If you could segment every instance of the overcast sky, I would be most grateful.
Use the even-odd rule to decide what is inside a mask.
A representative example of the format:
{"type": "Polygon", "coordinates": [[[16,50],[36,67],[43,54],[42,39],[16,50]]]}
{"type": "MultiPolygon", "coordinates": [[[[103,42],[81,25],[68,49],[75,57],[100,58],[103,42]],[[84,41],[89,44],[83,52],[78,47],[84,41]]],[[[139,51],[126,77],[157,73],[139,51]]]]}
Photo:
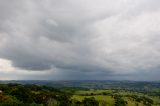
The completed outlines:
{"type": "Polygon", "coordinates": [[[97,80],[160,80],[160,5],[160,0],[0,0],[0,80],[34,79],[57,80],[88,80],[92,79],[97,80]]]}

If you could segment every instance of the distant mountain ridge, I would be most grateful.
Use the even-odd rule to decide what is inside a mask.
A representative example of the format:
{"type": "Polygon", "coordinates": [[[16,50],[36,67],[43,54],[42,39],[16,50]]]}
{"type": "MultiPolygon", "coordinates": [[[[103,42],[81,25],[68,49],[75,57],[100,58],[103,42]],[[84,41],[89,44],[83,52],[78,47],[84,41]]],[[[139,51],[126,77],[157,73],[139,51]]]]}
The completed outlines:
{"type": "Polygon", "coordinates": [[[57,81],[47,80],[8,80],[6,81],[0,81],[0,83],[5,83],[3,84],[12,83],[24,84],[43,85],[57,88],[66,87],[76,87],[87,88],[92,89],[90,88],[97,89],[124,89],[122,88],[129,89],[147,89],[145,90],[150,89],[157,87],[155,88],[160,88],[160,81],[149,81],[151,82],[147,81],[120,81],[104,80],[67,80],[69,81],[61,80],[57,81]]]}

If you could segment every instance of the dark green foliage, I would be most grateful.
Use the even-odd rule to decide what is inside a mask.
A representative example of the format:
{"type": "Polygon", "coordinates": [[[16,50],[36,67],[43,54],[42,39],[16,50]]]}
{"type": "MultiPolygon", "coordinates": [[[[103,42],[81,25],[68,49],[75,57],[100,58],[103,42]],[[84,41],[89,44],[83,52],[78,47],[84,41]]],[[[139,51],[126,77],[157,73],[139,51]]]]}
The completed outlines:
{"type": "Polygon", "coordinates": [[[113,106],[126,106],[127,102],[123,100],[120,96],[116,96],[114,97],[115,101],[115,105],[113,106]]]}
{"type": "Polygon", "coordinates": [[[127,88],[103,89],[102,92],[94,92],[98,89],[90,89],[92,90],[85,88],[62,88],[56,89],[52,87],[36,85],[31,85],[13,84],[0,84],[0,90],[4,91],[1,93],[0,94],[0,106],[96,106],[101,105],[99,106],[113,105],[108,103],[108,100],[98,100],[100,99],[95,100],[95,98],[87,98],[92,96],[95,97],[99,95],[103,95],[107,96],[114,97],[114,106],[125,106],[127,105],[127,101],[133,101],[135,104],[137,106],[140,104],[144,104],[146,106],[152,106],[156,104],[158,106],[160,106],[160,103],[155,101],[150,95],[159,95],[160,91],[157,87],[156,89],[149,91],[147,91],[143,89],[129,89],[127,88]],[[83,97],[88,96],[88,97],[82,100],[83,99],[76,99],[78,100],[71,98],[72,94],[76,95],[85,96],[83,97]],[[88,91],[81,94],[75,93],[80,90],[86,91],[88,91]]]}
{"type": "Polygon", "coordinates": [[[98,101],[96,101],[94,97],[90,97],[92,98],[85,98],[82,102],[83,106],[98,106],[99,105],[98,101]]]}
{"type": "Polygon", "coordinates": [[[0,106],[48,106],[50,100],[55,100],[57,104],[57,106],[70,106],[71,101],[70,100],[71,95],[65,92],[60,91],[60,90],[49,87],[43,86],[29,85],[11,84],[0,84],[0,90],[4,91],[3,92],[3,94],[0,94],[0,106]]]}
{"type": "Polygon", "coordinates": [[[23,86],[17,86],[17,88],[13,89],[9,94],[16,97],[16,98],[24,103],[32,103],[33,101],[31,95],[32,97],[32,95],[31,91],[23,86]]]}
{"type": "Polygon", "coordinates": [[[72,100],[72,105],[70,106],[81,106],[83,104],[81,102],[75,99],[72,100]]]}
{"type": "Polygon", "coordinates": [[[66,92],[63,90],[53,89],[55,88],[43,86],[31,85],[12,84],[0,84],[0,89],[4,92],[0,94],[0,106],[98,106],[99,102],[94,99],[96,98],[86,98],[81,102],[76,100],[72,100],[71,97],[71,92],[66,92]]]}
{"type": "Polygon", "coordinates": [[[99,102],[97,100],[96,101],[94,97],[90,97],[92,98],[84,98],[81,103],[80,101],[79,101],[75,99],[72,99],[71,104],[68,106],[99,106],[99,102]]]}

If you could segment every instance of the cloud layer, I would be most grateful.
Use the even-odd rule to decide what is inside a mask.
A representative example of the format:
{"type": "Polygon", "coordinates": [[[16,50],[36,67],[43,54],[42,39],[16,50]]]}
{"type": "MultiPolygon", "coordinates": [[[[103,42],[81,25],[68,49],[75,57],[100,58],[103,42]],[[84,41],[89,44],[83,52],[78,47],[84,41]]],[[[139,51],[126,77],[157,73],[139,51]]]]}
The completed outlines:
{"type": "Polygon", "coordinates": [[[115,1],[107,0],[78,0],[27,0],[25,1],[21,0],[1,0],[0,5],[0,58],[5,61],[9,61],[10,66],[2,65],[6,62],[1,61],[0,65],[6,68],[0,68],[1,73],[6,71],[8,67],[15,68],[7,75],[10,76],[17,72],[19,76],[22,75],[21,79],[39,79],[40,77],[44,79],[117,79],[140,80],[160,80],[157,75],[160,75],[160,31],[160,13],[159,0],[119,0],[115,1]]]}

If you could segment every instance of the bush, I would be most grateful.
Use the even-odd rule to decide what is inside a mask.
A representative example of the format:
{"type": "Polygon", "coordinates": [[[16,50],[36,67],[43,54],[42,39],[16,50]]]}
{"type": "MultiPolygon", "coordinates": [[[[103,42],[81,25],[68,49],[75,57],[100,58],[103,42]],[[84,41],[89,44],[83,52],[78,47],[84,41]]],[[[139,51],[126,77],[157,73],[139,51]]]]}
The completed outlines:
{"type": "Polygon", "coordinates": [[[98,106],[99,104],[99,102],[94,99],[96,98],[92,97],[90,98],[84,98],[84,100],[82,102],[83,106],[98,106]]]}

